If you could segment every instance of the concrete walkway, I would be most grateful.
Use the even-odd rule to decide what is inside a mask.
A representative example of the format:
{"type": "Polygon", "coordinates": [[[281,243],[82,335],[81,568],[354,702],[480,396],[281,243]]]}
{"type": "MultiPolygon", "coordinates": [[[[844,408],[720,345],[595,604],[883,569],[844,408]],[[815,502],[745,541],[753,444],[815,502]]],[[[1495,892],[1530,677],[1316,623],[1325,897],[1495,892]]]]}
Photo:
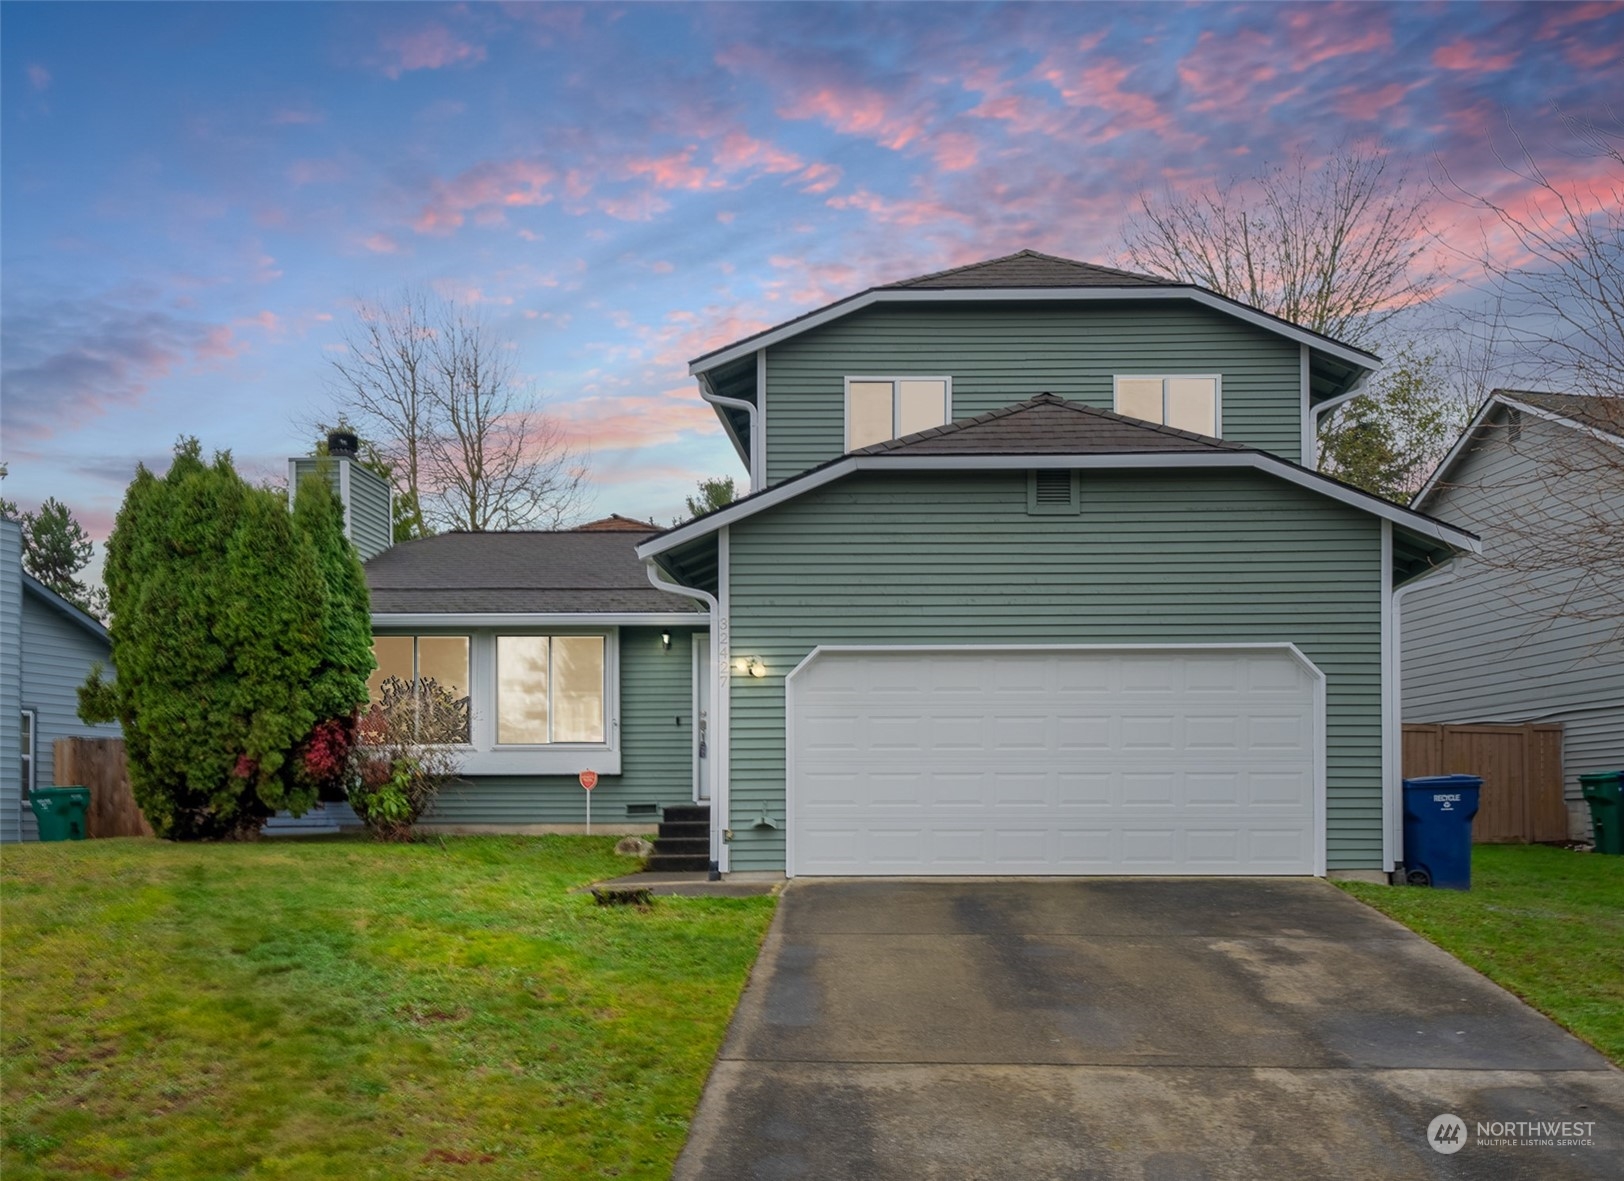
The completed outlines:
{"type": "Polygon", "coordinates": [[[1624,1155],[1624,1076],[1597,1053],[1442,951],[1322,882],[1301,879],[796,880],[788,889],[706,1090],[675,1175],[682,1179],[1126,1178],[1161,1181],[1207,1178],[1618,1178],[1624,1155]],[[1589,1145],[1490,1144],[1476,1134],[1479,1121],[1589,1122],[1589,1145]],[[1427,1125],[1443,1112],[1464,1118],[1469,1142],[1453,1156],[1432,1150],[1427,1125]]]}

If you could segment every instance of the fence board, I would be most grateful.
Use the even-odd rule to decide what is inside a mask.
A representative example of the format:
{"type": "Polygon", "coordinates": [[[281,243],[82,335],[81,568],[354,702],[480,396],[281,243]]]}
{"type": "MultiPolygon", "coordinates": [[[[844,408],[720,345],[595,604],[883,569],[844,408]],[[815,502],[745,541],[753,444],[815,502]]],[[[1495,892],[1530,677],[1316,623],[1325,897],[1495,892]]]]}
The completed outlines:
{"type": "Polygon", "coordinates": [[[1421,776],[1464,773],[1483,778],[1479,809],[1472,828],[1475,842],[1520,842],[1561,841],[1567,838],[1567,811],[1562,797],[1561,725],[1548,723],[1521,725],[1438,725],[1406,724],[1403,728],[1403,776],[1407,779],[1421,776]]]}
{"type": "Polygon", "coordinates": [[[55,740],[53,754],[54,782],[61,786],[81,785],[90,788],[91,794],[86,835],[90,839],[125,836],[152,836],[153,832],[135,803],[128,775],[123,739],[66,737],[55,740]]]}

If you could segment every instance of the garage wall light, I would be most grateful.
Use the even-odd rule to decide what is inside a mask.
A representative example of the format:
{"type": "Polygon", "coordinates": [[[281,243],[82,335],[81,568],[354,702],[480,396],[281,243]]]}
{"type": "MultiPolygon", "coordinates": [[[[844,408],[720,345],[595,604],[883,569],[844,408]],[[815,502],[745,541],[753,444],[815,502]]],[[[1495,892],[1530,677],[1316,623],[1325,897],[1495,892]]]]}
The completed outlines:
{"type": "Polygon", "coordinates": [[[669,650],[671,646],[671,634],[668,630],[661,633],[661,640],[663,648],[669,650]]]}
{"type": "Polygon", "coordinates": [[[745,666],[745,670],[750,677],[757,678],[763,678],[768,674],[765,665],[757,658],[752,657],[747,660],[745,666]]]}

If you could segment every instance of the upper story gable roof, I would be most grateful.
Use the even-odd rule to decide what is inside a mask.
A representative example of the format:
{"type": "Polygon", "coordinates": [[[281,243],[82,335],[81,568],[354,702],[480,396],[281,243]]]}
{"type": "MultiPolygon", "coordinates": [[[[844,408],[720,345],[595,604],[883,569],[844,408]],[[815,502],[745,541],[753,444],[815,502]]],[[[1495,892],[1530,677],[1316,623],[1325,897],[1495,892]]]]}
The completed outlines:
{"type": "Polygon", "coordinates": [[[1422,509],[1446,489],[1472,449],[1474,442],[1484,437],[1497,413],[1502,410],[1515,410],[1583,432],[1599,440],[1624,447],[1624,394],[1610,397],[1502,389],[1495,389],[1451,449],[1411,500],[1412,507],[1422,509]]]}
{"type": "MultiPolygon", "coordinates": [[[[1179,300],[1193,302],[1309,347],[1313,401],[1322,406],[1350,395],[1361,379],[1380,364],[1380,357],[1200,286],[1025,250],[1002,257],[869,288],[697,357],[689,365],[690,374],[717,387],[753,386],[755,372],[738,364],[759,351],[875,304],[996,301],[1179,300]]],[[[753,393],[727,388],[728,395],[753,400],[753,393]]]]}

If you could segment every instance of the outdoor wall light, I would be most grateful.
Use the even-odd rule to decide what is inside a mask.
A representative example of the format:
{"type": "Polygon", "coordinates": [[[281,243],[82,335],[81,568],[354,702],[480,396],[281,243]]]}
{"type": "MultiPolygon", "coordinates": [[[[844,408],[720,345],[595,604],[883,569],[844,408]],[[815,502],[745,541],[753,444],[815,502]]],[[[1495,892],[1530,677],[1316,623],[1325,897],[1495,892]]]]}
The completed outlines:
{"type": "Polygon", "coordinates": [[[661,640],[663,648],[669,650],[671,647],[671,635],[669,631],[665,631],[661,633],[661,640]]]}
{"type": "Polygon", "coordinates": [[[749,676],[756,678],[764,678],[767,674],[766,668],[759,658],[750,658],[745,665],[745,670],[749,676]]]}

